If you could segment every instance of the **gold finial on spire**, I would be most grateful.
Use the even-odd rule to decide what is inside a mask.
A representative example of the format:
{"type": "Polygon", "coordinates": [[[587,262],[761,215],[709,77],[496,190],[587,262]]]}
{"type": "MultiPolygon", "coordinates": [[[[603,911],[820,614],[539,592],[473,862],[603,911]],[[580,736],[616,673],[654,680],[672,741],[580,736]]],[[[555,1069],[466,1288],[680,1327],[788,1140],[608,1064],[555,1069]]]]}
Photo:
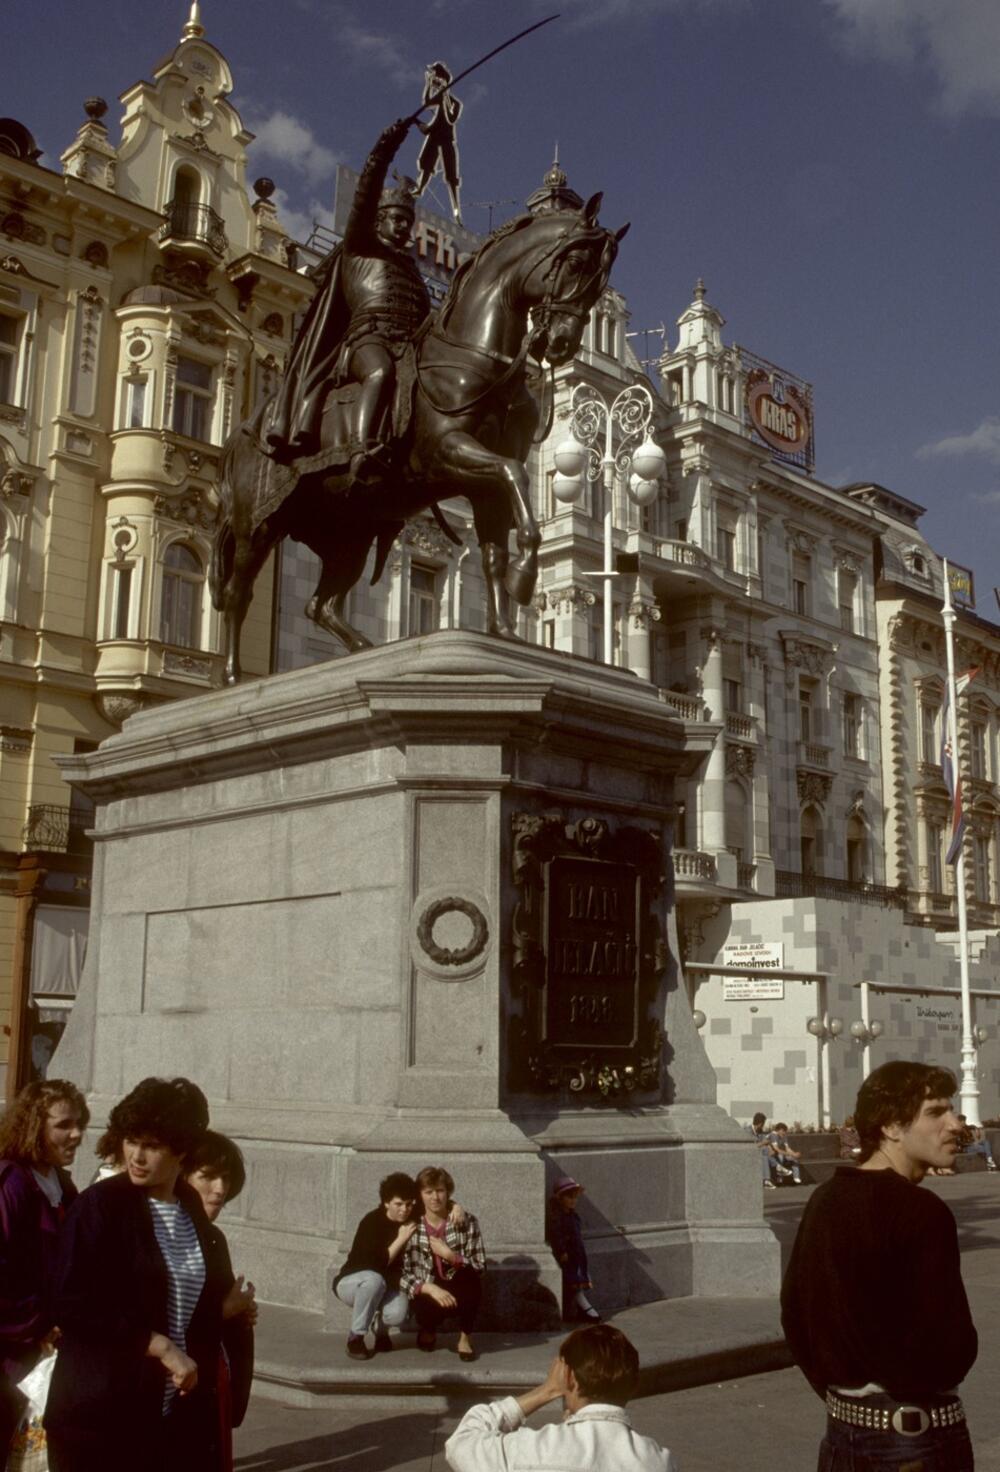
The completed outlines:
{"type": "Polygon", "coordinates": [[[205,29],[201,22],[200,9],[200,0],[192,0],[189,16],[182,32],[182,40],[198,38],[205,34],[205,29]]]}

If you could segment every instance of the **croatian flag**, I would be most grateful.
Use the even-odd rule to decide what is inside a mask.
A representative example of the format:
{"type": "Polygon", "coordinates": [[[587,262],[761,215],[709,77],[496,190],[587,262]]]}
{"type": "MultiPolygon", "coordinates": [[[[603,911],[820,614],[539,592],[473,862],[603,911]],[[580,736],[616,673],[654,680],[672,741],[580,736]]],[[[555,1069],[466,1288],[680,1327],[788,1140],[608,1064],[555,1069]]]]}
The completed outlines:
{"type": "MultiPolygon", "coordinates": [[[[961,852],[965,823],[962,802],[961,775],[954,760],[949,727],[950,692],[946,686],[945,698],[941,713],[942,723],[941,763],[944,782],[950,799],[952,813],[951,836],[945,862],[949,864],[956,863],[961,852]]],[[[980,667],[973,667],[955,679],[956,696],[961,696],[980,671],[980,667]]]]}

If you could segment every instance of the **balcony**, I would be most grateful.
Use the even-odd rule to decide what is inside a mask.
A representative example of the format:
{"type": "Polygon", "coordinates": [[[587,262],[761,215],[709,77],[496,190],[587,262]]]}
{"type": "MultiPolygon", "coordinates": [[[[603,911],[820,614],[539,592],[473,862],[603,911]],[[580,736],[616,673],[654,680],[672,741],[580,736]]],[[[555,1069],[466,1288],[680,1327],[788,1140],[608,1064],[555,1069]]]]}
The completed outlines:
{"type": "Polygon", "coordinates": [[[831,749],[827,746],[811,741],[800,741],[798,745],[798,765],[816,770],[825,771],[829,770],[831,749]]]}
{"type": "Polygon", "coordinates": [[[216,258],[224,257],[228,249],[228,241],[222,219],[209,205],[173,200],[167,204],[164,212],[166,217],[158,232],[158,240],[161,245],[170,245],[195,254],[202,254],[206,251],[216,258]]]}
{"type": "Polygon", "coordinates": [[[47,804],[34,804],[29,807],[27,821],[22,831],[22,843],[26,852],[57,852],[80,856],[88,855],[92,849],[92,841],[85,831],[92,821],[92,815],[66,806],[47,804]]]}
{"type": "Polygon", "coordinates": [[[701,700],[696,697],[660,688],[658,693],[661,700],[675,711],[680,718],[686,722],[700,722],[703,717],[704,706],[701,700]]]}
{"type": "Polygon", "coordinates": [[[776,897],[812,897],[839,900],[882,908],[907,909],[907,894],[905,888],[896,888],[840,878],[778,870],[776,874],[776,897]]]}
{"type": "Polygon", "coordinates": [[[712,569],[713,563],[709,555],[696,545],[685,541],[673,540],[665,540],[657,543],[657,553],[662,560],[686,567],[707,571],[712,569]]]}
{"type": "Polygon", "coordinates": [[[737,866],[737,887],[742,890],[747,890],[751,891],[755,889],[756,867],[754,863],[738,861],[737,866]]]}
{"type": "Polygon", "coordinates": [[[741,741],[752,742],[756,740],[756,723],[754,717],[736,712],[725,712],[725,727],[727,735],[741,741]]]}
{"type": "Polygon", "coordinates": [[[715,862],[711,855],[702,852],[676,848],[671,851],[675,875],[677,881],[688,880],[715,882],[715,862]]]}

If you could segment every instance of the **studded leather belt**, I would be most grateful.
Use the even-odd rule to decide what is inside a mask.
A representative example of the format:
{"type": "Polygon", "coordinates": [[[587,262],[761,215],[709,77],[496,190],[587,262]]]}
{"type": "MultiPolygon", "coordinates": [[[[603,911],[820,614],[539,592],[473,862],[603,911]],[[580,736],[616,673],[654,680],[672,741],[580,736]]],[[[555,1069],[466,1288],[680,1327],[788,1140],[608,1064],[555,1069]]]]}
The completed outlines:
{"type": "Polygon", "coordinates": [[[875,1405],[869,1397],[841,1397],[829,1390],[825,1396],[827,1412],[835,1420],[864,1429],[896,1433],[905,1436],[918,1436],[932,1427],[936,1429],[965,1423],[965,1412],[961,1401],[953,1398],[924,1406],[906,1403],[884,1404],[886,1397],[877,1397],[881,1403],[875,1405]]]}

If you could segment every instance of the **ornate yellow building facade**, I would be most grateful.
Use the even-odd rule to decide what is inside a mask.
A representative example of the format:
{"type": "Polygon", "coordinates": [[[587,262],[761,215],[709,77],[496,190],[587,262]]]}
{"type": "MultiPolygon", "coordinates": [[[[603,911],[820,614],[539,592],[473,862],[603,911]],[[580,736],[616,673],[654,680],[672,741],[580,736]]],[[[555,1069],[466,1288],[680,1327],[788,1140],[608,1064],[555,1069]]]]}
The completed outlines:
{"type": "MultiPolygon", "coordinates": [[[[220,679],[220,626],[207,581],[215,508],[212,489],[222,444],[230,430],[271,387],[311,285],[293,269],[266,179],[251,202],[245,180],[248,134],[230,101],[233,80],[224,57],[205,38],[196,3],[177,47],[152,75],[122,94],[121,142],[111,142],[102,98],[87,100],[85,121],[55,170],[44,165],[25,124],[0,120],[0,1017],[5,1025],[0,1051],[8,1095],[46,1064],[74,992],[85,942],[90,870],[88,814],[71,793],[52,758],[95,746],[144,704],[197,694],[220,679]]],[[[265,673],[271,668],[272,582],[264,569],[247,625],[243,654],[248,672],[265,673]]]]}

